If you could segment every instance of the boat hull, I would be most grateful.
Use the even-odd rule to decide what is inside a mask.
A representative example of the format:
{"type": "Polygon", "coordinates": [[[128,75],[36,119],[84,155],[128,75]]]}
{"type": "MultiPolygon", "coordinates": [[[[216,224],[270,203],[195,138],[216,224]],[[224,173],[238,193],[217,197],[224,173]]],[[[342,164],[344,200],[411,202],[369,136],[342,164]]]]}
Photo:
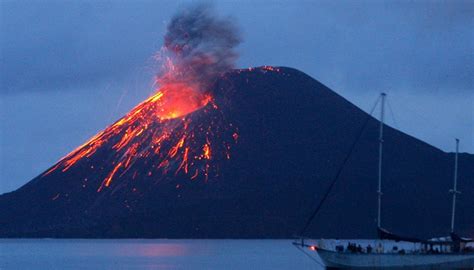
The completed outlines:
{"type": "Polygon", "coordinates": [[[368,254],[354,253],[338,252],[320,249],[317,252],[327,269],[338,269],[342,268],[347,269],[409,269],[474,269],[474,254],[390,254],[368,254]]]}

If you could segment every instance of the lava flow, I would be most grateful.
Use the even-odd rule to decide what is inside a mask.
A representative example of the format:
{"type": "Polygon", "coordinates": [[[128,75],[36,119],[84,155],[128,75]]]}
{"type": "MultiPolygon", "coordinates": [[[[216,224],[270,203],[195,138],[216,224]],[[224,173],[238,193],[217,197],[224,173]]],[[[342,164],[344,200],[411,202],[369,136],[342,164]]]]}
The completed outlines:
{"type": "Polygon", "coordinates": [[[184,85],[172,85],[171,88],[162,88],[158,92],[140,104],[122,118],[59,161],[56,165],[42,175],[44,176],[55,172],[64,173],[74,166],[86,164],[99,151],[110,151],[108,155],[110,162],[99,168],[87,167],[106,176],[96,191],[100,191],[110,186],[116,178],[120,178],[126,174],[132,179],[141,174],[153,175],[158,181],[163,175],[183,173],[188,175],[190,180],[194,180],[201,176],[206,181],[211,173],[218,173],[217,165],[211,162],[215,159],[229,159],[231,146],[237,142],[238,135],[237,128],[223,120],[221,110],[209,94],[203,95],[184,85]],[[149,164],[146,172],[134,168],[134,164],[141,161],[149,164]],[[193,122],[195,118],[191,113],[196,111],[200,113],[198,121],[193,122]],[[179,86],[181,89],[172,89],[179,86]]]}

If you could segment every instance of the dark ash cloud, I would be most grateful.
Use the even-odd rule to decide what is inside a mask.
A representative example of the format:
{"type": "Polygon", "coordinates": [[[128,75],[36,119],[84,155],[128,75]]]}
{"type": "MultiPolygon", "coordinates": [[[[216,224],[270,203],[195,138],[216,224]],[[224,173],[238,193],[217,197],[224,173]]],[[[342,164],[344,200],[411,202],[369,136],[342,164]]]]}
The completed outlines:
{"type": "Polygon", "coordinates": [[[205,92],[209,90],[210,86],[220,75],[229,70],[234,68],[238,55],[236,51],[236,47],[241,41],[241,37],[236,23],[230,18],[221,18],[214,11],[211,6],[202,4],[189,7],[183,10],[174,16],[168,25],[166,34],[164,38],[164,46],[159,56],[163,62],[163,66],[158,75],[158,82],[163,85],[171,83],[184,83],[197,85],[198,91],[205,92]]]}

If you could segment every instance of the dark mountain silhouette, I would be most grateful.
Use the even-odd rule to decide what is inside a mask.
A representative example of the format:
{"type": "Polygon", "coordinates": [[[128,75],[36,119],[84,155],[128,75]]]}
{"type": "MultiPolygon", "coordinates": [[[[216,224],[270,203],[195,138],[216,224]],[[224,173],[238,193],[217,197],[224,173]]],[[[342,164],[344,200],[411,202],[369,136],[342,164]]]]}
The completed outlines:
{"type": "MultiPolygon", "coordinates": [[[[137,119],[127,127],[116,124],[116,130],[108,129],[100,145],[85,145],[76,152],[85,155],[64,171],[67,159],[15,191],[0,196],[0,237],[101,237],[214,238],[290,238],[301,229],[332,180],[368,115],[317,81],[299,71],[289,68],[257,68],[230,72],[215,84],[215,102],[186,116],[187,128],[178,119],[164,123],[147,120],[147,129],[138,135],[129,127],[143,123],[144,119],[137,119]],[[169,141],[162,146],[167,156],[142,155],[126,168],[124,164],[132,145],[145,152],[154,143],[150,135],[170,127],[169,141]],[[170,154],[183,134],[193,139],[178,149],[182,159],[186,146],[194,159],[185,173],[181,160],[170,158],[167,164],[159,166],[170,154]],[[207,143],[213,146],[212,159],[200,158],[201,146],[207,143]],[[122,150],[115,146],[131,131],[133,135],[122,150]],[[115,175],[108,185],[105,180],[116,167],[115,175]],[[190,180],[195,171],[197,176],[190,180]]],[[[451,199],[448,191],[452,186],[454,156],[392,128],[385,127],[384,169],[383,226],[397,233],[418,237],[445,235],[449,232],[451,199]]],[[[310,237],[376,237],[377,138],[379,122],[371,118],[332,193],[308,231],[310,237]]],[[[463,192],[458,201],[456,228],[461,235],[474,236],[474,155],[461,153],[459,163],[459,189],[463,192]]]]}

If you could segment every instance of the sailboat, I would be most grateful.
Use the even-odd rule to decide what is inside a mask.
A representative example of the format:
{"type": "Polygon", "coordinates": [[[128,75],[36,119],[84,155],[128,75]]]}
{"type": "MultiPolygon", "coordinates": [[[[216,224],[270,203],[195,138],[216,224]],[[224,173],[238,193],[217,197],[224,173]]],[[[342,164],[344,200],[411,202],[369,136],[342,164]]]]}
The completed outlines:
{"type": "MultiPolygon", "coordinates": [[[[457,235],[454,230],[455,222],[456,198],[460,192],[457,188],[457,179],[459,140],[456,138],[456,149],[454,169],[454,185],[452,191],[452,201],[451,232],[449,236],[434,238],[425,240],[398,236],[386,230],[381,226],[382,192],[382,169],[384,114],[384,109],[386,94],[382,92],[381,97],[380,124],[379,131],[378,172],[378,185],[377,194],[378,198],[377,213],[377,229],[379,239],[354,239],[350,240],[328,239],[320,239],[314,240],[302,238],[294,243],[297,247],[311,250],[310,255],[317,254],[327,269],[411,269],[474,269],[474,241],[457,235]]],[[[332,188],[329,189],[310,219],[314,217],[332,188]]]]}

